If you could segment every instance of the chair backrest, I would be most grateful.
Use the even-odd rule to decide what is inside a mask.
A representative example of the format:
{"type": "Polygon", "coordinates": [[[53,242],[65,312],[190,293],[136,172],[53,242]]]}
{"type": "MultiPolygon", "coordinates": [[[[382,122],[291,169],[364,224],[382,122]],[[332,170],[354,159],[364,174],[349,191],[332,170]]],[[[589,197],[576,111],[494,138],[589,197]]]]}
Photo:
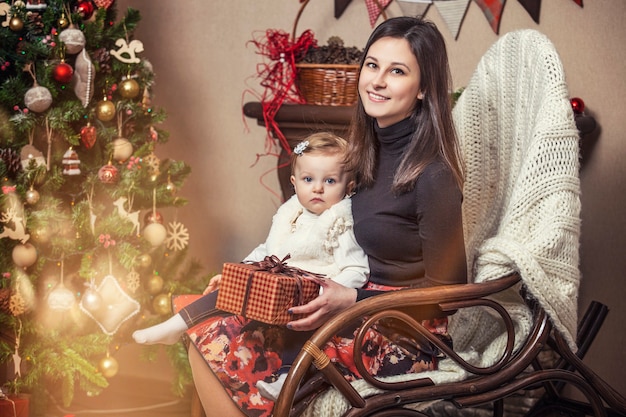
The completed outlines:
{"type": "Polygon", "coordinates": [[[499,278],[512,272],[519,272],[526,287],[545,309],[556,327],[574,350],[577,320],[577,299],[580,276],[579,267],[580,204],[579,163],[579,134],[576,128],[562,65],[554,46],[544,35],[534,30],[520,30],[503,35],[485,54],[454,109],[454,117],[465,165],[464,207],[463,212],[469,271],[473,281],[480,282],[499,278]]]}

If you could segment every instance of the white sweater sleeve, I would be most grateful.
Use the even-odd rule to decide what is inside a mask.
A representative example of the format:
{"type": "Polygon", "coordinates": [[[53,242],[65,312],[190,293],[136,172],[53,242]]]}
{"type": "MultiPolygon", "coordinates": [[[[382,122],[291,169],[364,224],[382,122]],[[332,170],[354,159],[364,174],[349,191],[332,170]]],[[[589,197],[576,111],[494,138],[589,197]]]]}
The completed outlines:
{"type": "Polygon", "coordinates": [[[338,245],[334,251],[334,255],[335,261],[340,271],[332,280],[347,287],[354,288],[361,288],[367,281],[369,277],[369,266],[367,256],[357,243],[352,228],[338,236],[338,245]]]}

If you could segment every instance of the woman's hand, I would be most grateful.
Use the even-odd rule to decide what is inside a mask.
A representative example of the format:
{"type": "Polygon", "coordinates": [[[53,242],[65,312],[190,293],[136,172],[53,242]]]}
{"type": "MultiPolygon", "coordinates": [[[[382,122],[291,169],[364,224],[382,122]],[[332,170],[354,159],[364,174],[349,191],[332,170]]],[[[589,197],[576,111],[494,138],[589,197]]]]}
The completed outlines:
{"type": "Polygon", "coordinates": [[[222,276],[221,274],[217,274],[211,278],[208,285],[203,292],[203,296],[218,289],[220,280],[221,280],[222,276]]]}
{"type": "Polygon", "coordinates": [[[323,289],[322,293],[316,298],[307,304],[300,306],[294,307],[290,310],[294,314],[307,314],[305,318],[289,322],[287,326],[293,330],[304,331],[312,330],[316,329],[340,312],[356,303],[357,292],[356,289],[346,287],[329,279],[326,279],[319,282],[323,289]]]}

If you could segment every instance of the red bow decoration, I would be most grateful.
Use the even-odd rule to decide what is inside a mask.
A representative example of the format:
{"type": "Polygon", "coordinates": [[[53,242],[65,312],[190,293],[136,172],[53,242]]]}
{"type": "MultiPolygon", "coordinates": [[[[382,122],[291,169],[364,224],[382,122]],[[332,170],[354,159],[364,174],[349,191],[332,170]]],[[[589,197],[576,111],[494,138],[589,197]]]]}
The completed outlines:
{"type": "Polygon", "coordinates": [[[276,255],[266,256],[262,261],[254,262],[250,261],[245,263],[253,265],[259,268],[258,271],[266,271],[273,274],[282,274],[290,277],[311,276],[319,278],[327,278],[324,274],[315,273],[287,265],[286,261],[292,256],[288,254],[281,260],[276,255]]]}
{"type": "Polygon", "coordinates": [[[289,34],[281,30],[268,29],[261,37],[249,41],[257,47],[257,53],[270,60],[257,65],[257,77],[261,78],[261,85],[264,89],[260,99],[262,105],[264,119],[268,135],[268,154],[272,143],[271,138],[272,132],[286,152],[291,155],[291,149],[285,137],[280,130],[274,118],[283,103],[288,100],[297,103],[304,102],[295,84],[296,74],[296,62],[304,56],[309,48],[317,46],[317,42],[310,30],[304,31],[294,42],[289,34]]]}

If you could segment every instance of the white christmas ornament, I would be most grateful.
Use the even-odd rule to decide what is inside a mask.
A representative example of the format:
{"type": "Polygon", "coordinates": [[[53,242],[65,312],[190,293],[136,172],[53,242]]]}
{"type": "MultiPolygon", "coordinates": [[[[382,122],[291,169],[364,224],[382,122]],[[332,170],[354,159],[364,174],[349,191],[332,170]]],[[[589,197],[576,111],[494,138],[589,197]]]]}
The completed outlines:
{"type": "Polygon", "coordinates": [[[182,250],[188,245],[189,241],[189,233],[187,228],[181,223],[176,221],[168,224],[169,234],[166,240],[166,245],[169,250],[182,250]]]}
{"type": "Polygon", "coordinates": [[[24,146],[21,150],[20,156],[22,168],[25,170],[31,165],[31,161],[35,160],[34,161],[34,167],[45,166],[46,164],[46,160],[43,155],[43,153],[33,146],[29,144],[24,146]]]}
{"type": "Polygon", "coordinates": [[[19,244],[14,247],[12,253],[12,258],[15,264],[16,265],[21,268],[26,268],[32,265],[36,262],[37,258],[37,251],[35,247],[29,243],[24,244],[19,244]]]}
{"type": "Polygon", "coordinates": [[[113,159],[119,162],[125,162],[133,153],[133,147],[130,141],[124,138],[117,138],[112,142],[113,154],[113,159]]]}
{"type": "Polygon", "coordinates": [[[63,282],[59,282],[51,292],[48,296],[47,302],[50,308],[54,310],[59,310],[64,311],[70,309],[74,304],[76,300],[73,292],[64,286],[63,282]]]}
{"type": "Polygon", "coordinates": [[[28,109],[34,112],[40,113],[45,111],[49,108],[52,103],[52,97],[50,92],[47,88],[42,86],[36,85],[27,91],[24,97],[24,103],[28,109]]]}
{"type": "Polygon", "coordinates": [[[102,298],[97,291],[95,287],[89,287],[85,292],[81,300],[81,306],[85,308],[86,310],[91,311],[97,311],[102,305],[102,298]]]}
{"type": "Polygon", "coordinates": [[[83,107],[87,107],[93,96],[94,91],[94,80],[95,68],[88,54],[84,48],[76,58],[74,74],[72,80],[72,86],[76,95],[81,101],[83,107]]]}
{"type": "Polygon", "coordinates": [[[85,36],[81,30],[77,29],[74,25],[70,25],[68,28],[63,30],[59,35],[59,40],[63,42],[66,48],[66,53],[73,55],[78,53],[82,51],[86,43],[86,39],[85,36]]]}
{"type": "MultiPolygon", "coordinates": [[[[7,209],[0,214],[0,222],[4,224],[2,225],[3,229],[0,233],[0,238],[8,237],[14,240],[19,240],[22,244],[14,247],[13,252],[14,262],[16,255],[21,262],[23,248],[30,237],[30,235],[26,233],[26,224],[24,214],[24,209],[17,196],[13,193],[9,193],[4,197],[8,200],[7,209]]],[[[36,257],[36,250],[33,245],[28,244],[28,252],[34,252],[36,257]]]]}
{"type": "Polygon", "coordinates": [[[117,207],[118,211],[118,215],[122,218],[127,220],[131,222],[134,226],[133,230],[138,234],[139,234],[140,225],[139,221],[139,217],[140,211],[128,212],[124,206],[127,201],[127,197],[119,197],[113,204],[117,207]]]}
{"type": "Polygon", "coordinates": [[[158,223],[151,223],[144,228],[143,233],[143,237],[154,247],[160,246],[166,239],[167,235],[167,230],[162,224],[158,223]]]}
{"type": "Polygon", "coordinates": [[[81,175],[80,164],[81,163],[75,150],[70,147],[63,156],[62,165],[63,163],[63,174],[70,176],[81,175]]]}
{"type": "Polygon", "coordinates": [[[140,58],[136,57],[136,54],[144,51],[144,48],[142,42],[138,40],[132,40],[129,44],[124,38],[120,38],[116,40],[115,45],[120,49],[114,50],[109,50],[110,54],[117,58],[121,62],[129,64],[141,62],[140,58]]]}

